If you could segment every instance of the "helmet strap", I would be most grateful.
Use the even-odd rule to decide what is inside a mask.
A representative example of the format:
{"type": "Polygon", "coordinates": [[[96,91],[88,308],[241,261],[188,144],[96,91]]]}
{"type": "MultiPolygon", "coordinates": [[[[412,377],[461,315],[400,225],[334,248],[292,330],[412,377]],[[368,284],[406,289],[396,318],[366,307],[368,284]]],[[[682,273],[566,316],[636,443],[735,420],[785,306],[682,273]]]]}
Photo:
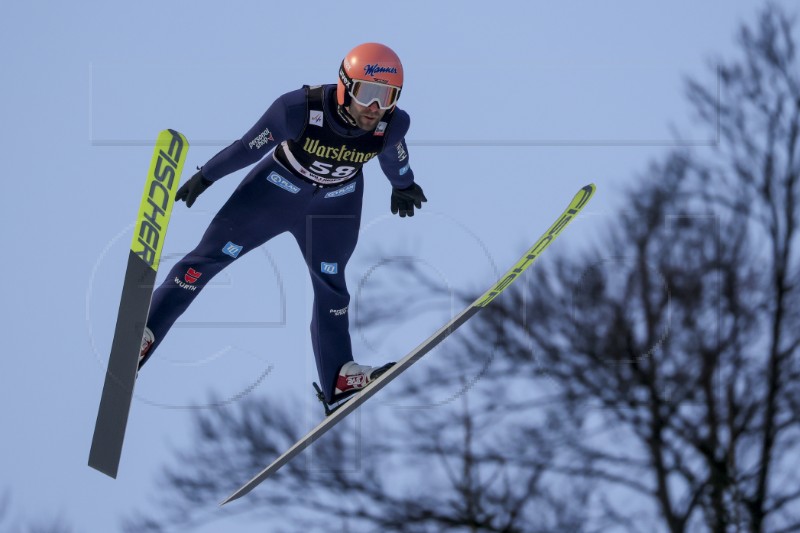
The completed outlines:
{"type": "Polygon", "coordinates": [[[356,121],[349,112],[345,106],[349,104],[349,95],[346,95],[345,100],[345,105],[337,105],[337,111],[339,115],[345,122],[351,126],[358,126],[356,121]]]}

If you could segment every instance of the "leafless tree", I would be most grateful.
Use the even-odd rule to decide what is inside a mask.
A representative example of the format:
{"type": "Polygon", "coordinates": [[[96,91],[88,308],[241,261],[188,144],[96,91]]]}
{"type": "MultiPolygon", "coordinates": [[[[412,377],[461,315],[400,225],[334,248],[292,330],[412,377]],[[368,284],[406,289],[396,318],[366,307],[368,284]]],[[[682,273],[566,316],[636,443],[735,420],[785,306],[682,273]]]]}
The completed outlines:
{"type": "MultiPolygon", "coordinates": [[[[720,140],[712,156],[687,151],[675,152],[649,168],[628,192],[628,207],[606,241],[577,259],[546,261],[523,289],[516,288],[480,317],[469,340],[475,353],[492,338],[498,358],[484,350],[484,358],[493,360],[481,378],[498,384],[525,375],[553,407],[536,407],[583,430],[580,437],[538,424],[518,427],[523,438],[547,438],[563,452],[549,465],[552,470],[597,482],[621,491],[604,509],[646,530],[689,531],[793,531],[800,527],[800,481],[796,462],[800,454],[800,391],[797,378],[800,367],[800,266],[797,227],[800,211],[798,133],[800,129],[800,72],[793,35],[794,21],[774,5],[768,5],[753,28],[743,27],[738,37],[745,59],[731,63],[717,62],[719,88],[689,83],[689,98],[700,119],[720,140]],[[634,520],[633,511],[657,509],[649,518],[634,520]]],[[[520,396],[514,391],[503,403],[511,408],[520,396]]],[[[507,459],[528,460],[522,448],[507,459]]]]}
{"type": "Polygon", "coordinates": [[[332,431],[313,445],[313,460],[306,452],[244,498],[228,505],[223,512],[216,509],[216,503],[253,475],[301,436],[294,411],[254,397],[232,406],[196,413],[196,445],[191,452],[178,454],[175,462],[165,469],[158,498],[157,512],[139,513],[126,521],[126,531],[186,531],[197,525],[239,514],[268,523],[271,531],[319,531],[339,528],[343,531],[393,531],[413,533],[448,531],[480,532],[582,531],[583,516],[578,505],[586,495],[574,492],[567,501],[555,492],[541,488],[547,471],[539,465],[520,468],[489,454],[480,437],[487,423],[480,423],[465,403],[449,414],[447,432],[423,422],[424,413],[415,413],[408,425],[393,429],[372,421],[369,432],[332,431]],[[341,459],[351,457],[356,449],[356,464],[341,459]]]}
{"type": "Polygon", "coordinates": [[[729,219],[728,227],[739,224],[748,228],[752,249],[748,262],[756,277],[756,294],[744,303],[754,310],[758,333],[741,352],[750,381],[746,390],[734,395],[741,413],[747,413],[749,419],[741,424],[743,450],[739,450],[737,477],[743,513],[754,531],[796,530],[800,525],[800,512],[788,513],[800,496],[800,482],[786,474],[797,470],[798,438],[800,434],[800,326],[800,259],[797,227],[800,220],[800,65],[796,45],[796,18],[788,16],[775,4],[768,4],[753,28],[743,27],[737,37],[745,59],[727,64],[720,62],[720,99],[697,83],[690,84],[690,97],[700,118],[718,128],[720,140],[715,158],[707,163],[706,179],[720,190],[708,193],[707,200],[729,219]],[[717,121],[709,120],[716,111],[717,121]]]}

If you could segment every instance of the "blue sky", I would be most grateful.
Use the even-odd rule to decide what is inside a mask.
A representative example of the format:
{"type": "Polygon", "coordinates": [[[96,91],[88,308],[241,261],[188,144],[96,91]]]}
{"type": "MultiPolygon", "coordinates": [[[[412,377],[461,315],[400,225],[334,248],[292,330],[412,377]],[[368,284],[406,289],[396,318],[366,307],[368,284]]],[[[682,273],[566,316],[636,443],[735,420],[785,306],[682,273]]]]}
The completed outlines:
{"type": "MultiPolygon", "coordinates": [[[[274,98],[301,85],[334,82],[343,53],[363,41],[381,41],[393,47],[404,61],[407,82],[399,105],[411,114],[412,126],[407,138],[413,168],[430,201],[416,218],[402,220],[388,213],[390,187],[376,163],[368,165],[361,240],[347,272],[352,292],[370,290],[371,275],[385,257],[411,256],[453,287],[485,288],[533,242],[583,184],[596,182],[599,192],[586,212],[552,249],[561,252],[592,241],[621,210],[620,192],[651,159],[669,151],[676,131],[699,151],[709,150],[715,139],[692,124],[682,87],[687,74],[713,84],[713,58],[735,56],[734,33],[740,22],[752,19],[762,2],[747,1],[463,2],[304,2],[302,9],[290,2],[93,2],[5,2],[0,20],[0,147],[4,171],[2,203],[6,313],[3,322],[4,354],[0,368],[0,491],[11,492],[11,519],[62,517],[78,531],[115,531],[119,514],[148,504],[155,474],[175,447],[189,445],[190,411],[202,407],[210,389],[227,402],[249,392],[293,400],[310,425],[320,417],[308,387],[315,374],[308,335],[311,289],[299,251],[290,236],[280,236],[215,279],[184,317],[139,379],[118,480],[112,481],[86,466],[132,228],[155,135],[167,126],[183,132],[192,144],[185,174],[249,129],[274,98]]],[[[165,248],[161,280],[174,259],[193,248],[209,221],[243,176],[244,170],[212,186],[190,210],[176,206],[165,248]]],[[[354,334],[357,361],[372,363],[401,356],[440,326],[454,310],[436,309],[427,317],[380,337],[359,331],[354,334]]],[[[223,514],[221,520],[199,532],[234,526],[223,514]]]]}

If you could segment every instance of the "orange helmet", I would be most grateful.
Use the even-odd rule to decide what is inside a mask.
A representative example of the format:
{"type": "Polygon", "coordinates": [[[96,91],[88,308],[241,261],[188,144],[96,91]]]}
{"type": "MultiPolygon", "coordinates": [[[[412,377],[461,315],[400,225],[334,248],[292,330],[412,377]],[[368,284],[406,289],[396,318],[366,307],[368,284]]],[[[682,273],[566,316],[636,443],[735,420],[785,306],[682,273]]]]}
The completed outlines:
{"type": "Polygon", "coordinates": [[[400,60],[396,53],[387,46],[377,43],[365,43],[354,48],[344,57],[339,70],[339,77],[337,89],[337,98],[339,105],[348,106],[351,98],[363,106],[369,106],[373,102],[377,102],[381,109],[393,108],[398,100],[403,84],[403,68],[400,60]]]}

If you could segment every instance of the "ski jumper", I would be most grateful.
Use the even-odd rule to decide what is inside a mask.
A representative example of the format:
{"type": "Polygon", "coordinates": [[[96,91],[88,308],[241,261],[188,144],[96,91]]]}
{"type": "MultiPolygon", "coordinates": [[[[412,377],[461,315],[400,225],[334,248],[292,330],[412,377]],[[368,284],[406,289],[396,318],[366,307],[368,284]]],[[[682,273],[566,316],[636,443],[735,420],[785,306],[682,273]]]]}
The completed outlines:
{"type": "Polygon", "coordinates": [[[331,401],[339,368],[353,359],[349,329],[349,295],[345,280],[345,269],[357,242],[360,224],[364,181],[362,166],[375,156],[393,187],[406,188],[415,183],[404,138],[410,123],[409,115],[398,108],[386,113],[373,131],[365,131],[346,123],[337,110],[335,84],[304,88],[287,93],[277,99],[245,135],[217,154],[202,167],[203,176],[211,182],[258,161],[213,219],[197,247],[177,263],[154,293],[147,324],[156,339],[142,363],[147,361],[175,322],[209,281],[227,266],[275,236],[288,231],[293,235],[306,262],[312,281],[314,296],[311,324],[311,338],[320,382],[327,400],[331,401]]]}

